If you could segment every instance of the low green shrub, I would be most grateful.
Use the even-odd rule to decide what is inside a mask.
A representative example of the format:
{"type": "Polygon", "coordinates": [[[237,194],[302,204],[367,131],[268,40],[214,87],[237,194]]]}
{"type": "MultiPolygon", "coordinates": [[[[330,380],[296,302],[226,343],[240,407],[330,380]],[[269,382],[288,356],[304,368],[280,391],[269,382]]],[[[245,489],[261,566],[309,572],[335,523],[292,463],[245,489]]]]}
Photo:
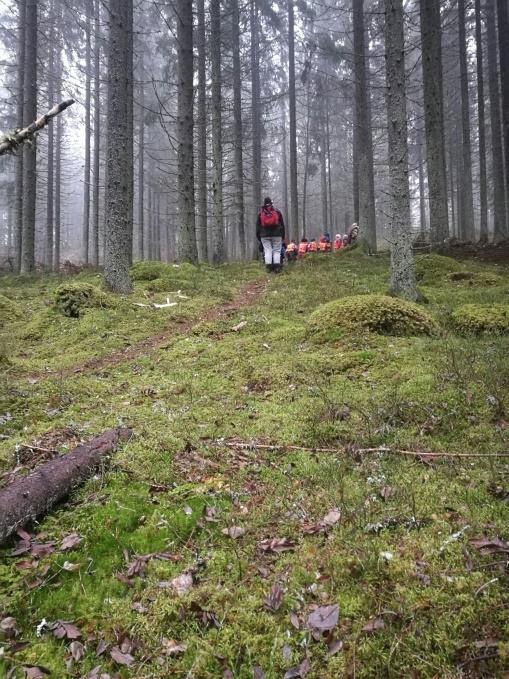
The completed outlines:
{"type": "Polygon", "coordinates": [[[462,272],[464,268],[463,265],[452,258],[436,254],[431,254],[420,257],[417,257],[415,261],[415,270],[416,280],[423,283],[428,284],[438,283],[450,274],[462,272]]]}
{"type": "Polygon", "coordinates": [[[509,332],[509,304],[467,304],[455,309],[452,313],[452,319],[454,324],[460,331],[465,332],[503,334],[509,332]]]}
{"type": "Polygon", "coordinates": [[[106,294],[96,287],[87,283],[63,283],[55,290],[55,307],[64,315],[73,318],[79,318],[84,308],[110,306],[111,304],[106,294]]]}
{"type": "Polygon", "coordinates": [[[351,296],[336,300],[322,305],[311,314],[308,323],[308,329],[311,334],[323,339],[334,339],[348,333],[364,330],[389,335],[399,335],[432,334],[436,329],[436,325],[432,317],[423,310],[416,304],[384,295],[367,294],[351,296]]]}

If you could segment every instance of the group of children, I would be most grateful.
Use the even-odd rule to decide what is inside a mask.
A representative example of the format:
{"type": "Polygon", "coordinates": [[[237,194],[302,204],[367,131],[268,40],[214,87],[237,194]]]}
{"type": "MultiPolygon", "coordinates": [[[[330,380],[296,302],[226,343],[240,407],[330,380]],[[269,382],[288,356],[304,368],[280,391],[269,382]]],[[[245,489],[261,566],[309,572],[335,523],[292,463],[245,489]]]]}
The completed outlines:
{"type": "Polygon", "coordinates": [[[314,238],[309,241],[304,236],[298,244],[295,240],[290,241],[286,247],[283,243],[284,255],[288,262],[292,262],[298,259],[302,259],[309,253],[322,253],[341,250],[343,248],[354,243],[358,235],[358,227],[355,223],[350,229],[348,234],[336,234],[334,241],[331,240],[330,234],[326,232],[320,237],[318,241],[314,238]]]}

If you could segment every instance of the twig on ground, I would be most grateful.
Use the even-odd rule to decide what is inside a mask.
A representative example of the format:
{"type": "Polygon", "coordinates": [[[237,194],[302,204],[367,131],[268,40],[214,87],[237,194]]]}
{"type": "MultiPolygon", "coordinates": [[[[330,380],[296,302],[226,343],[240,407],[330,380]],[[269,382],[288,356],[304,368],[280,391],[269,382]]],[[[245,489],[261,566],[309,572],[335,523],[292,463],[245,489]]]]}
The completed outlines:
{"type": "Polygon", "coordinates": [[[284,444],[274,445],[236,441],[220,440],[214,440],[211,445],[254,450],[258,450],[279,451],[277,450],[317,453],[346,453],[351,452],[359,454],[388,453],[417,457],[425,459],[444,458],[492,458],[509,457],[509,452],[491,453],[484,454],[480,453],[453,453],[416,451],[412,451],[381,446],[372,448],[333,448],[311,447],[284,444]]]}

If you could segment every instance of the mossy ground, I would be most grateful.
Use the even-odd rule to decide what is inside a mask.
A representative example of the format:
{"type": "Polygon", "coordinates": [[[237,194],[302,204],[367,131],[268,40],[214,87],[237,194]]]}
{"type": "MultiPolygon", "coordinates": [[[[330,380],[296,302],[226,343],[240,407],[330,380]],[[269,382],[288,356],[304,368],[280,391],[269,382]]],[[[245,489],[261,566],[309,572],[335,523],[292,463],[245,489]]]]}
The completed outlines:
{"type": "MultiPolygon", "coordinates": [[[[25,314],[8,322],[8,363],[4,371],[0,470],[16,466],[16,446],[70,430],[85,438],[119,423],[132,426],[136,436],[115,455],[112,465],[89,482],[35,528],[54,540],[74,530],[84,537],[76,550],[42,557],[37,570],[50,566],[34,589],[28,585],[34,574],[18,569],[7,548],[0,553],[0,617],[14,615],[28,646],[12,657],[18,664],[41,664],[58,676],[82,676],[97,665],[122,677],[221,677],[227,668],[236,679],[251,678],[256,665],[274,679],[309,655],[312,678],[503,676],[509,665],[506,555],[482,556],[468,541],[483,534],[508,539],[509,506],[504,502],[508,471],[505,458],[428,460],[385,454],[357,455],[355,448],[385,446],[417,451],[494,453],[508,450],[509,369],[507,336],[456,335],[451,319],[454,309],[468,303],[506,303],[509,288],[508,269],[468,263],[468,271],[497,273],[497,284],[482,288],[443,277],[422,288],[440,331],[434,336],[389,337],[370,333],[347,335],[318,343],[307,333],[307,320],[318,305],[346,295],[387,292],[389,263],[385,257],[368,257],[359,249],[344,254],[310,258],[269,281],[265,295],[247,308],[214,322],[197,323],[206,308],[233,297],[243,282],[265,277],[258,265],[184,271],[187,299],[173,309],[156,310],[132,306],[132,301],[143,301],[149,280],[137,283],[133,299],[120,300],[114,309],[88,309],[80,319],[64,318],[45,305],[59,281],[3,279],[2,293],[22,308],[25,314]],[[63,378],[57,369],[119,348],[184,319],[197,319],[194,331],[173,337],[165,346],[124,363],[63,378]],[[304,618],[313,604],[339,603],[341,620],[334,634],[344,642],[343,650],[328,658],[326,646],[290,624],[290,611],[304,618]],[[47,634],[37,638],[35,628],[42,618],[72,620],[82,630],[86,651],[82,662],[66,667],[66,644],[47,634]],[[209,441],[236,437],[248,441],[345,449],[337,454],[235,449],[209,441]],[[131,668],[117,667],[108,654],[94,656],[98,638],[114,645],[123,634],[141,643],[131,668]],[[115,577],[126,571],[124,549],[128,556],[171,551],[176,561],[150,560],[144,578],[134,578],[130,588],[115,577]],[[299,523],[321,519],[333,507],[341,508],[341,520],[328,534],[306,535],[299,523]],[[182,598],[160,584],[192,568],[195,585],[182,598]],[[275,537],[295,540],[295,551],[270,555],[258,550],[259,540],[275,537]],[[284,587],[283,603],[276,613],[264,609],[263,600],[276,580],[284,587]],[[174,657],[164,654],[163,637],[188,645],[184,653],[174,657]],[[362,630],[372,616],[382,616],[385,628],[371,633],[362,630]],[[227,526],[244,526],[246,534],[235,540],[221,533],[227,526]],[[215,613],[217,624],[208,625],[196,613],[198,607],[215,613]],[[219,522],[204,521],[204,508],[215,507],[219,522]],[[65,559],[81,566],[75,573],[62,570],[65,559]],[[498,647],[479,648],[479,642],[498,639],[498,647]],[[141,602],[146,613],[132,611],[132,602],[141,602]],[[47,367],[58,372],[36,377],[47,367]]],[[[98,277],[88,273],[77,279],[98,284],[98,277]]],[[[164,301],[167,294],[156,292],[155,301],[164,301]]]]}

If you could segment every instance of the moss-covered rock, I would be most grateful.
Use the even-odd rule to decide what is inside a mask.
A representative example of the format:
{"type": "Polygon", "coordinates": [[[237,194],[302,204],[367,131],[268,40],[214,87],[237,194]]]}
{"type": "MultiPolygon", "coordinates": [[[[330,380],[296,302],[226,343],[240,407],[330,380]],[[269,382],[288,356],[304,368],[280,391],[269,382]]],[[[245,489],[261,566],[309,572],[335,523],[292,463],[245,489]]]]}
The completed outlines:
{"type": "Polygon", "coordinates": [[[365,330],[382,334],[397,335],[431,334],[437,329],[433,318],[416,304],[388,296],[371,294],[346,297],[320,306],[309,318],[308,327],[310,334],[322,339],[333,339],[349,333],[365,330]]]}
{"type": "Polygon", "coordinates": [[[63,315],[77,319],[85,308],[111,306],[108,296],[97,287],[87,283],[63,283],[55,290],[55,304],[57,308],[63,315]]]}
{"type": "Polygon", "coordinates": [[[0,327],[4,327],[8,322],[14,321],[18,319],[22,316],[22,311],[18,304],[4,295],[0,294],[0,327]]]}
{"type": "Polygon", "coordinates": [[[456,273],[463,272],[464,269],[463,265],[452,258],[436,254],[431,254],[420,257],[417,257],[415,261],[415,273],[417,281],[427,284],[439,283],[452,273],[456,273]]]}
{"type": "Polygon", "coordinates": [[[505,304],[486,304],[482,305],[474,304],[466,304],[454,310],[452,314],[452,319],[455,326],[463,332],[485,333],[496,334],[505,334],[509,332],[509,305],[505,304]]]}

